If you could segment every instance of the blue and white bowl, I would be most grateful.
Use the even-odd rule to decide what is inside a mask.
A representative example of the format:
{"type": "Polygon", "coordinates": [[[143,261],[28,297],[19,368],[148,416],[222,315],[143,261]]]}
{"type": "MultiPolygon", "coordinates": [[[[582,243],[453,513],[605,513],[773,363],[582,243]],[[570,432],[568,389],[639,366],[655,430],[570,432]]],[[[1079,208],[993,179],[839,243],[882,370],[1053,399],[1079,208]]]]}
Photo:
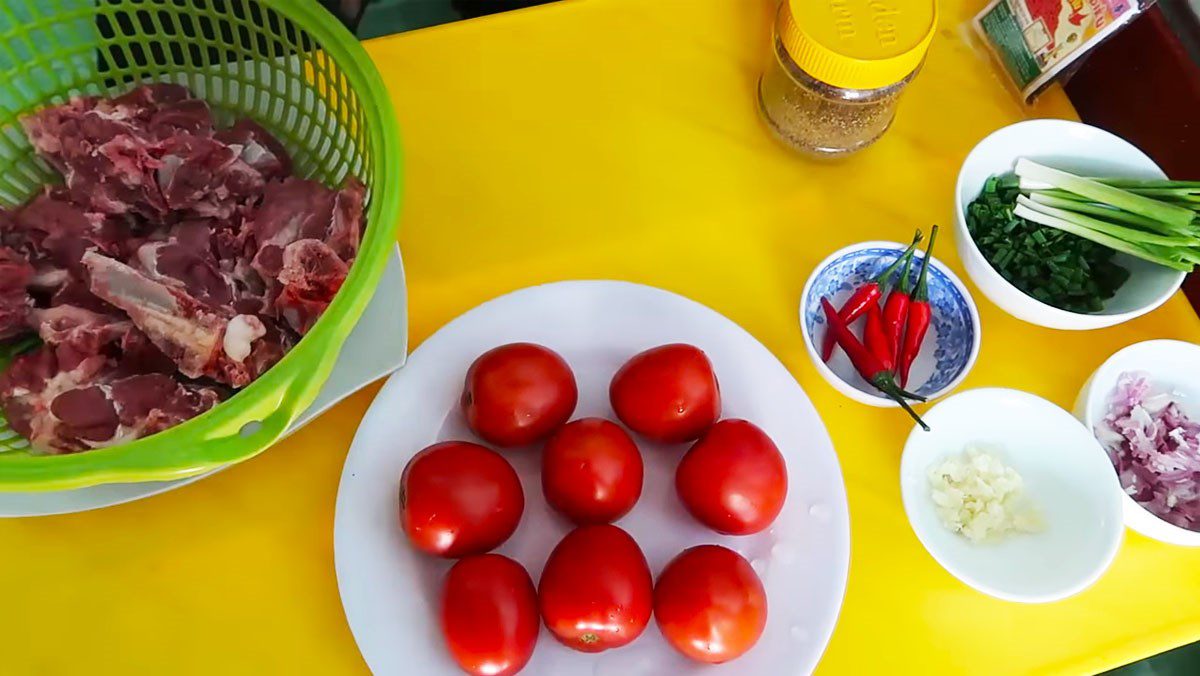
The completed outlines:
{"type": "MultiPolygon", "coordinates": [[[[854,400],[873,406],[892,407],[897,405],[859,375],[844,352],[839,347],[827,364],[820,357],[820,347],[828,327],[819,301],[826,295],[838,309],[855,290],[875,277],[902,254],[907,245],[882,240],[852,245],[833,253],[817,266],[805,285],[800,304],[800,322],[807,351],[818,371],[833,387],[854,400]]],[[[932,400],[947,394],[961,383],[975,363],[980,348],[981,332],[978,311],[967,289],[955,274],[934,256],[929,270],[928,285],[932,321],[918,356],[911,369],[907,389],[932,400]]],[[[915,281],[924,252],[918,251],[914,256],[910,277],[915,281]]],[[[860,337],[863,319],[859,319],[852,327],[860,337]]]]}

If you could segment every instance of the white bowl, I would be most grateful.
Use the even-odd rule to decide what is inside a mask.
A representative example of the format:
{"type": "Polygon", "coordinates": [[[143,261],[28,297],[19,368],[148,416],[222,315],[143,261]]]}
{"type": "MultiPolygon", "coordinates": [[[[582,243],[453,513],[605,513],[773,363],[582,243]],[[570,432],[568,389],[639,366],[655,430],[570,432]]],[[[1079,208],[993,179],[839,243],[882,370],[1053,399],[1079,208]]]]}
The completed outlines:
{"type": "MultiPolygon", "coordinates": [[[[897,403],[885,396],[860,376],[844,352],[837,348],[828,364],[820,358],[820,345],[827,329],[820,301],[826,295],[839,308],[859,286],[876,276],[903,253],[907,246],[896,242],[872,241],[852,245],[836,251],[816,266],[807,281],[801,296],[800,323],[807,351],[818,371],[835,389],[858,402],[879,407],[898,407],[897,403]]],[[[932,321],[910,373],[908,389],[931,400],[941,397],[956,388],[971,370],[979,353],[981,338],[981,326],[977,308],[967,288],[957,276],[934,256],[928,277],[932,321]]],[[[915,280],[924,252],[919,250],[914,256],[911,277],[915,280]]]]}
{"type": "MultiPolygon", "coordinates": [[[[1131,345],[1116,352],[1096,370],[1081,389],[1075,405],[1075,415],[1092,431],[1107,413],[1109,396],[1121,374],[1130,371],[1141,371],[1147,373],[1151,382],[1162,389],[1176,394],[1186,413],[1194,418],[1200,417],[1200,346],[1176,340],[1152,340],[1131,345]]],[[[1200,546],[1200,533],[1171,524],[1146,509],[1122,491],[1125,524],[1141,534],[1168,543],[1187,546],[1200,546]]]]}
{"type": "Polygon", "coordinates": [[[1148,313],[1161,305],[1180,288],[1186,274],[1118,253],[1114,260],[1130,271],[1130,278],[1104,306],[1100,312],[1092,314],[1075,313],[1048,305],[1027,295],[1002,277],[983,256],[967,231],[965,209],[979,194],[988,176],[1010,172],[1018,158],[1027,157],[1054,167],[1080,174],[1154,179],[1166,177],[1160,168],[1138,148],[1109,132],[1080,123],[1062,120],[1041,119],[1017,123],[998,130],[981,141],[965,159],[957,179],[955,203],[957,250],[970,278],[988,299],[1010,314],[1029,323],[1056,329],[1077,330],[1097,329],[1115,325],[1148,313]]]}
{"type": "Polygon", "coordinates": [[[907,441],[901,461],[901,486],[904,506],[912,528],[925,548],[948,572],[975,589],[1004,600],[1031,603],[1055,601],[1073,595],[1093,584],[1111,564],[1123,537],[1121,491],[1111,465],[1091,432],[1068,412],[1039,397],[1012,389],[986,388],[966,391],[945,399],[925,414],[931,433],[914,428],[907,441]],[[942,526],[930,494],[927,470],[945,457],[962,453],[971,444],[991,450],[1024,478],[1025,494],[1041,515],[1045,527],[1037,533],[1012,534],[996,542],[974,543],[942,526]]]}

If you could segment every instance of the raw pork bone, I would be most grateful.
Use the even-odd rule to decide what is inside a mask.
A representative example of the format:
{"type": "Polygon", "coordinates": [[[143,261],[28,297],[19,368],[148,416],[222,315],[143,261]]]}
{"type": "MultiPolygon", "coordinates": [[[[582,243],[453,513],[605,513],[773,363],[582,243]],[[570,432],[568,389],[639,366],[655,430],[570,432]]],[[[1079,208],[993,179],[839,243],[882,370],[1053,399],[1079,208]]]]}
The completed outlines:
{"type": "Polygon", "coordinates": [[[8,247],[0,247],[0,339],[9,339],[25,331],[27,318],[32,302],[26,288],[34,272],[33,268],[23,256],[8,247]]]}
{"type": "Polygon", "coordinates": [[[149,340],[175,362],[180,372],[190,378],[209,377],[234,387],[242,387],[258,376],[282,356],[285,347],[278,331],[273,334],[279,339],[272,345],[263,319],[252,315],[232,315],[231,308],[211,306],[192,297],[182,286],[156,280],[123,263],[94,252],[89,252],[83,257],[90,274],[90,289],[99,297],[124,311],[149,340]],[[227,333],[232,323],[234,331],[227,333]]]}
{"type": "Polygon", "coordinates": [[[223,394],[213,387],[178,382],[166,374],[122,375],[108,358],[98,354],[80,359],[70,351],[46,345],[34,351],[17,357],[0,379],[0,406],[13,429],[31,442],[35,448],[53,453],[69,453],[121,443],[163,430],[206,411],[220,401],[223,394]]]}

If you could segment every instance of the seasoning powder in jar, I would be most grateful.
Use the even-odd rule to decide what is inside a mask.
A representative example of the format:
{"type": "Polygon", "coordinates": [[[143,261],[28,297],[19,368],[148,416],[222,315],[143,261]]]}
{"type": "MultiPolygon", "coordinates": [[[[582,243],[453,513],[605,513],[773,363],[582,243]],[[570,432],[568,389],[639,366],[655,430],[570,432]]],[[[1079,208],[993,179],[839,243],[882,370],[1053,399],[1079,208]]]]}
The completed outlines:
{"type": "Polygon", "coordinates": [[[937,15],[935,0],[783,0],[774,27],[772,56],[759,84],[759,102],[762,115],[775,136],[793,148],[816,156],[839,156],[855,152],[875,142],[889,127],[901,92],[917,73],[935,32],[937,15]]]}

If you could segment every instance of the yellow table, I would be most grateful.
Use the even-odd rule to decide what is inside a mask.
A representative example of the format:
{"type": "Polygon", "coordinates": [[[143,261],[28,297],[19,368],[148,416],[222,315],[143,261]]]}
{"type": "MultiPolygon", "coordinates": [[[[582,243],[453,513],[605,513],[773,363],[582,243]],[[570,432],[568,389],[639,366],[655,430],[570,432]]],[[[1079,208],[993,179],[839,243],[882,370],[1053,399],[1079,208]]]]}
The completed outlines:
{"type": "MultiPolygon", "coordinates": [[[[950,222],[954,176],[968,149],[987,132],[1027,115],[1073,117],[1062,93],[1053,90],[1028,114],[1008,96],[987,60],[963,41],[964,24],[979,3],[947,0],[928,63],[904,99],[896,125],[876,148],[836,165],[805,162],[776,147],[756,119],[753,90],[764,61],[774,0],[574,0],[525,11],[373,41],[367,45],[393,92],[407,147],[407,200],[400,235],[408,270],[413,345],[471,306],[519,287],[568,278],[618,278],[656,285],[694,298],[739,322],[783,360],[816,403],[840,453],[852,514],[852,564],[842,617],[819,671],[826,674],[1095,672],[1200,638],[1200,551],[1169,547],[1130,533],[1110,572],[1076,598],[1045,606],[1023,606],[990,599],[954,580],[925,553],[906,523],[897,486],[898,456],[911,423],[902,412],[861,407],[838,394],[819,377],[805,355],[795,316],[799,293],[812,266],[833,249],[867,238],[907,239],[914,227],[950,222]]],[[[375,388],[353,397],[275,449],[203,482],[141,502],[87,514],[0,522],[0,671],[12,674],[73,673],[361,673],[365,670],[342,614],[333,571],[332,530],[334,499],[343,457],[375,388]]],[[[983,353],[963,388],[993,385],[1022,388],[1067,406],[1092,368],[1125,344],[1154,337],[1200,339],[1200,322],[1180,295],[1154,314],[1113,329],[1083,333],[1054,332],[1021,324],[977,296],[983,321],[983,353]]],[[[961,274],[949,239],[938,254],[961,274]]]]}

